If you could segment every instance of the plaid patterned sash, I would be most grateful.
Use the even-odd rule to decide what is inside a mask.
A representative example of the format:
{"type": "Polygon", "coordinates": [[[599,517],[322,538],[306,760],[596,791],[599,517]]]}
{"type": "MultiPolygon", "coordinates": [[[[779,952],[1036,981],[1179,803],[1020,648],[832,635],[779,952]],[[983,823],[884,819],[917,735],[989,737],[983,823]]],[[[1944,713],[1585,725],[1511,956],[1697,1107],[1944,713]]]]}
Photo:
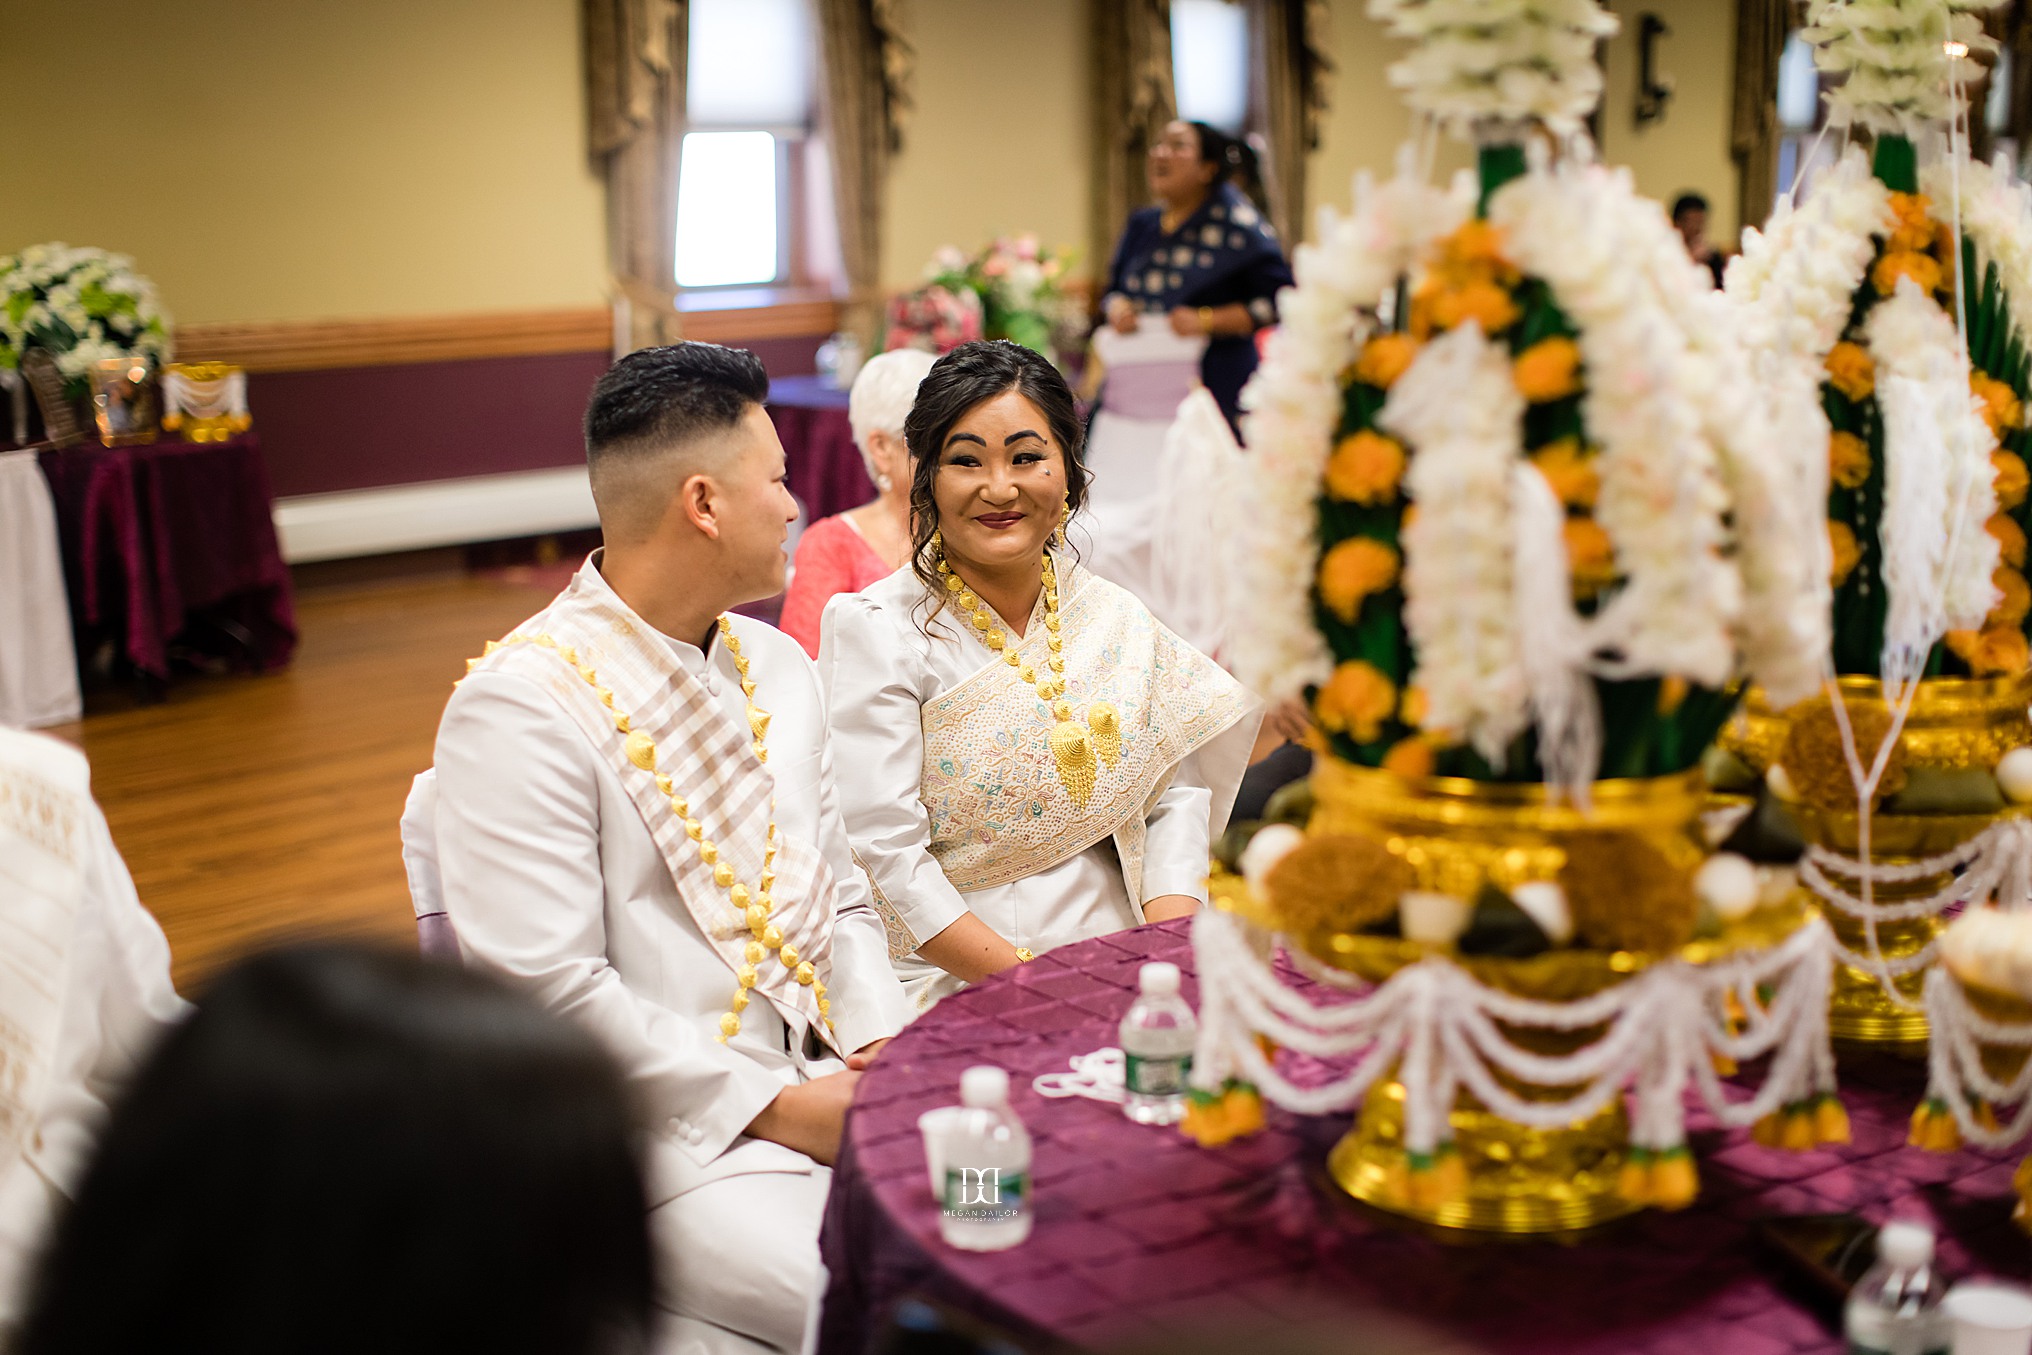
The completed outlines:
{"type": "MultiPolygon", "coordinates": [[[[727,715],[699,681],[678,664],[660,637],[610,590],[590,558],[551,605],[516,629],[521,636],[547,635],[575,651],[580,664],[593,668],[634,730],[649,734],[656,748],[655,772],[636,767],[626,753],[626,739],[587,682],[553,650],[532,645],[505,645],[483,659],[476,670],[516,672],[552,694],[618,776],[662,854],[680,898],[729,970],[730,992],[752,935],[655,781],[666,775],[726,864],[753,892],[761,874],[775,779],[752,752],[750,731],[727,715]]],[[[818,846],[787,835],[779,827],[771,919],[829,988],[835,884],[818,846]]],[[[811,987],[796,984],[793,971],[772,954],[757,966],[755,993],[767,998],[794,1027],[798,1019],[832,1043],[811,987]]]]}

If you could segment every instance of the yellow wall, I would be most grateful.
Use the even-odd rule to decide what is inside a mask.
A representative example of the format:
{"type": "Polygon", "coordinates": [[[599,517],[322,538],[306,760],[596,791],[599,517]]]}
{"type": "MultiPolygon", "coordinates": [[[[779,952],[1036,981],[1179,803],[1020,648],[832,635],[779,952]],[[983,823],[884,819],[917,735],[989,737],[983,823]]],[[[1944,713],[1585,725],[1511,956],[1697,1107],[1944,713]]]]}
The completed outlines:
{"type": "MultiPolygon", "coordinates": [[[[1710,236],[1718,243],[1734,240],[1737,211],[1737,181],[1728,148],[1733,52],[1733,10],[1718,0],[1647,0],[1614,5],[1624,27],[1608,46],[1601,152],[1606,161],[1631,167],[1639,192],[1666,202],[1687,188],[1702,192],[1711,202],[1710,236]],[[1676,90],[1663,121],[1639,130],[1634,126],[1638,14],[1655,11],[1671,31],[1657,46],[1657,67],[1674,78],[1676,90]]],[[[1406,48],[1365,15],[1366,0],[1332,0],[1338,71],[1333,101],[1309,175],[1310,200],[1346,210],[1353,173],[1364,168],[1381,177],[1394,172],[1396,151],[1410,132],[1411,120],[1400,96],[1387,82],[1386,69],[1406,48]]],[[[1472,162],[1465,146],[1442,137],[1435,166],[1442,177],[1472,162]]]]}
{"type": "MultiPolygon", "coordinates": [[[[891,173],[881,275],[892,288],[917,285],[933,250],[948,243],[970,251],[998,235],[1033,230],[1047,246],[1081,248],[1086,240],[1091,190],[1089,176],[1089,0],[911,0],[905,15],[916,56],[915,111],[891,173]]],[[[1107,264],[1081,257],[1076,270],[1089,275],[1107,264]]]]}
{"type": "Polygon", "coordinates": [[[1682,191],[1698,191],[1710,201],[1709,238],[1733,250],[1738,232],[1738,188],[1735,165],[1729,151],[1734,47],[1734,6],[1714,0],[1643,0],[1643,4],[1617,4],[1623,27],[1609,45],[1601,149],[1607,162],[1631,166],[1638,191],[1667,204],[1682,191]],[[1637,79],[1638,18],[1644,12],[1656,13],[1670,31],[1657,41],[1653,67],[1671,78],[1675,88],[1662,120],[1637,129],[1634,119],[1637,79]]]}
{"type": "MultiPolygon", "coordinates": [[[[1331,0],[1336,67],[1331,104],[1322,129],[1321,144],[1309,161],[1306,239],[1316,236],[1316,209],[1324,204],[1345,215],[1352,203],[1352,180],[1363,169],[1379,179],[1394,175],[1398,150],[1410,134],[1413,122],[1399,91],[1388,84],[1386,68],[1401,57],[1408,45],[1386,35],[1381,25],[1366,16],[1367,0],[1331,0]]],[[[1473,163],[1467,148],[1442,136],[1434,147],[1436,175],[1446,176],[1473,163]]]]}
{"type": "Polygon", "coordinates": [[[340,6],[285,0],[50,0],[0,6],[0,84],[14,113],[0,142],[0,253],[50,238],[130,252],[180,321],[445,313],[600,304],[605,294],[603,197],[583,155],[583,102],[575,0],[349,0],[340,6]]]}
{"type": "MultiPolygon", "coordinates": [[[[584,159],[577,0],[356,0],[339,7],[280,0],[66,0],[62,3],[0,5],[0,82],[15,109],[57,110],[40,136],[19,115],[0,144],[0,253],[48,238],[127,251],[156,279],[173,314],[187,322],[448,313],[600,304],[605,294],[603,195],[584,159]]],[[[938,245],[978,246],[995,235],[1030,229],[1051,245],[1081,247],[1089,227],[1089,0],[909,0],[906,15],[917,55],[916,110],[891,176],[882,270],[889,286],[911,286],[938,245]]],[[[1714,201],[1714,237],[1733,238],[1736,190],[1726,143],[1732,12],[1716,0],[1644,0],[1672,26],[1659,60],[1678,85],[1664,124],[1639,131],[1632,124],[1636,39],[1630,30],[1611,43],[1603,154],[1634,169],[1640,190],[1662,198],[1696,187],[1714,201]]],[[[1333,0],[1338,78],[1310,179],[1311,201],[1345,208],[1356,169],[1388,174],[1411,122],[1384,71],[1402,49],[1365,15],[1366,0],[1333,0]]],[[[1466,150],[1448,140],[1439,149],[1439,174],[1468,163],[1466,150]]],[[[1089,275],[1106,261],[1080,258],[1077,271],[1089,275]]]]}

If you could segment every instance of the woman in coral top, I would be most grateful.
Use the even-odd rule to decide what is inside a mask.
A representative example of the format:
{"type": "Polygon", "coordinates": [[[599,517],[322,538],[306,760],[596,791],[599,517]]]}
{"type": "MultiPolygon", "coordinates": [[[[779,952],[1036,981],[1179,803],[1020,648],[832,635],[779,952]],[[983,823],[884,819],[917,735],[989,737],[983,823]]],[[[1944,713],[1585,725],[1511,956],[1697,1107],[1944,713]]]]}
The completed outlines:
{"type": "Polygon", "coordinates": [[[854,380],[849,397],[849,417],[855,441],[879,494],[876,499],[855,509],[813,523],[799,538],[778,625],[816,658],[819,650],[820,620],[828,600],[836,594],[858,592],[895,571],[908,561],[911,552],[909,458],[904,446],[903,427],[921,381],[934,362],[934,355],[913,349],[899,349],[872,357],[854,380]]]}

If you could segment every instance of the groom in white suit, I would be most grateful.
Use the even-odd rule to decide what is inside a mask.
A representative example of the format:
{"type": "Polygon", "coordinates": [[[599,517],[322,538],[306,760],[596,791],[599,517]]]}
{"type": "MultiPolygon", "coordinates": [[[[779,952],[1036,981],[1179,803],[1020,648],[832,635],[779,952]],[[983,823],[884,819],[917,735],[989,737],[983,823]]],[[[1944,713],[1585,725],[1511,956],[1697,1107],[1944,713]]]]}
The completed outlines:
{"type": "Polygon", "coordinates": [[[651,1225],[661,1250],[666,1351],[798,1350],[822,1284],[816,1238],[843,1121],[860,1069],[905,1020],[905,1002],[888,963],[884,931],[849,849],[836,802],[821,690],[812,665],[795,641],[729,609],[782,592],[786,528],[798,511],[785,486],[784,452],[763,407],[768,379],[752,353],[686,342],[625,356],[596,384],[584,424],[590,473],[605,543],[555,601],[479,658],[448,704],[436,742],[434,840],[445,905],[465,958],[595,1029],[621,1061],[650,1122],[651,1225]]]}

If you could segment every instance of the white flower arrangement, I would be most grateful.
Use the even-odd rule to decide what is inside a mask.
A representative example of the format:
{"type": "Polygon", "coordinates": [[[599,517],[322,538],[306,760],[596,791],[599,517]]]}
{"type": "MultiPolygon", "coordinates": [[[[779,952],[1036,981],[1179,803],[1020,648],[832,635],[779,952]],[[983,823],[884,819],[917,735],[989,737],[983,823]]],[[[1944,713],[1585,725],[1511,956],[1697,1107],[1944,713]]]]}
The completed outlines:
{"type": "MultiPolygon", "coordinates": [[[[1552,169],[1541,158],[1492,197],[1490,214],[1516,267],[1545,281],[1578,328],[1587,377],[1582,419],[1601,452],[1597,518],[1612,543],[1622,586],[1602,612],[1581,620],[1562,589],[1518,574],[1527,555],[1542,555],[1507,476],[1521,465],[1523,403],[1502,353],[1473,335],[1429,342],[1393,386],[1378,423],[1413,447],[1404,486],[1420,510],[1402,531],[1404,620],[1415,646],[1425,729],[1457,731],[1492,761],[1533,718],[1567,750],[1597,749],[1592,693],[1577,695],[1583,677],[1675,676],[1716,688],[1734,677],[1737,655],[1784,700],[1815,690],[1828,647],[1825,545],[1817,511],[1827,475],[1816,379],[1795,362],[1775,389],[1730,404],[1724,391],[1754,391],[1778,369],[1739,355],[1735,314],[1703,284],[1659,208],[1635,196],[1627,176],[1586,164],[1552,169]],[[1556,609],[1526,603],[1560,593],[1556,609]]],[[[1406,174],[1382,190],[1358,180],[1356,213],[1345,221],[1323,212],[1320,244],[1302,248],[1265,360],[1244,396],[1246,440],[1258,464],[1237,527],[1249,614],[1234,627],[1237,675],[1274,700],[1328,678],[1334,662],[1313,616],[1321,483],[1341,415],[1342,376],[1373,327],[1369,313],[1467,216],[1470,197],[1418,185],[1406,174]]],[[[1546,769],[1565,785],[1592,776],[1592,751],[1546,769]]]]}
{"type": "Polygon", "coordinates": [[[1393,387],[1377,423],[1417,450],[1406,470],[1404,487],[1420,511],[1402,530],[1406,627],[1418,657],[1412,681],[1427,697],[1426,727],[1461,732],[1492,765],[1501,765],[1510,742],[1528,725],[1531,714],[1518,625],[1513,613],[1512,534],[1500,528],[1512,520],[1512,472],[1521,463],[1524,401],[1512,380],[1508,351],[1485,340],[1478,326],[1469,323],[1430,343],[1393,387]]]}
{"type": "Polygon", "coordinates": [[[1239,678],[1271,702],[1294,697],[1332,672],[1333,660],[1312,618],[1311,591],[1319,560],[1317,499],[1341,404],[1339,378],[1374,323],[1369,315],[1432,240],[1458,226],[1472,207],[1467,190],[1449,194],[1413,178],[1406,162],[1397,177],[1378,187],[1365,173],[1354,181],[1354,213],[1343,220],[1329,207],[1320,208],[1320,243],[1299,245],[1294,258],[1295,287],[1280,295],[1280,325],[1269,337],[1265,359],[1242,395],[1244,437],[1256,467],[1233,524],[1240,555],[1241,595],[1250,599],[1249,615],[1232,628],[1232,662],[1239,678]]]}
{"type": "Polygon", "coordinates": [[[59,370],[73,385],[81,382],[94,363],[103,359],[142,356],[159,362],[169,354],[169,320],[159,305],[152,282],[133,270],[132,259],[99,249],[70,247],[59,243],[33,246],[14,255],[0,256],[0,369],[17,369],[23,352],[33,346],[55,354],[59,370]]]}
{"type": "Polygon", "coordinates": [[[1997,43],[1983,34],[1981,21],[1968,11],[1993,8],[2000,0],[1814,0],[1803,36],[1814,45],[1817,67],[1847,78],[1827,95],[1830,123],[1838,128],[1858,123],[1875,132],[1911,135],[1927,125],[1960,116],[1966,109],[1965,84],[1955,77],[1955,62],[1975,50],[1995,52],[1997,43]],[[1960,46],[1959,54],[1951,52],[1950,43],[1960,46]]]}
{"type": "Polygon", "coordinates": [[[1723,686],[1733,674],[1743,584],[1734,564],[1725,556],[1727,495],[1703,410],[1720,396],[1713,363],[1691,345],[1683,325],[1646,281],[1664,266],[1690,271],[1682,249],[1644,228],[1658,208],[1634,196],[1627,174],[1582,164],[1552,169],[1540,165],[1500,189],[1490,202],[1489,219],[1502,229],[1517,267],[1548,282],[1558,303],[1580,329],[1580,351],[1588,376],[1582,419],[1602,450],[1598,520],[1610,538],[1625,586],[1590,624],[1597,650],[1617,651],[1616,675],[1677,675],[1710,687],[1723,686]],[[1680,249],[1679,258],[1661,265],[1660,246],[1680,249]]]}
{"type": "Polygon", "coordinates": [[[1392,36],[1413,40],[1413,51],[1388,69],[1392,84],[1405,90],[1408,104],[1465,136],[1478,121],[1518,124],[1535,118],[1561,136],[1578,132],[1602,94],[1602,74],[1595,60],[1595,44],[1616,32],[1619,22],[1594,0],[1370,0],[1368,15],[1385,24],[1392,36]]]}

